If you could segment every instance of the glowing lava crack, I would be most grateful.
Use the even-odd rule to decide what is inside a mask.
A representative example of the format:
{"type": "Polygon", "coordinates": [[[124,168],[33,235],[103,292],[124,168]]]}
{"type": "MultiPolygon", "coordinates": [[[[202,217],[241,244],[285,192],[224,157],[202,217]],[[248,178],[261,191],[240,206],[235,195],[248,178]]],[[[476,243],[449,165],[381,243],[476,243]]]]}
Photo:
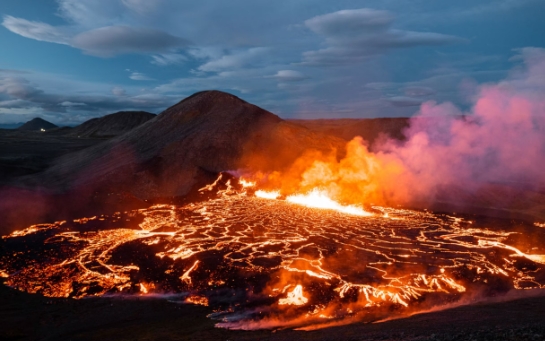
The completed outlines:
{"type": "MultiPolygon", "coordinates": [[[[224,193],[215,199],[183,206],[159,205],[150,208],[116,214],[33,226],[3,238],[0,272],[8,285],[23,291],[55,297],[80,297],[109,294],[163,294],[180,293],[186,302],[208,305],[216,312],[210,316],[220,320],[219,326],[231,328],[268,328],[280,326],[314,326],[325,323],[359,320],[371,321],[423,311],[438,305],[464,300],[479,295],[496,294],[513,289],[542,288],[545,283],[545,256],[538,254],[545,244],[542,240],[533,239],[530,246],[523,243],[517,233],[473,227],[471,223],[459,218],[423,212],[375,207],[372,215],[353,207],[345,214],[339,211],[318,209],[294,204],[298,200],[270,200],[242,193],[224,193]]],[[[326,200],[316,191],[318,202],[326,200]]]]}

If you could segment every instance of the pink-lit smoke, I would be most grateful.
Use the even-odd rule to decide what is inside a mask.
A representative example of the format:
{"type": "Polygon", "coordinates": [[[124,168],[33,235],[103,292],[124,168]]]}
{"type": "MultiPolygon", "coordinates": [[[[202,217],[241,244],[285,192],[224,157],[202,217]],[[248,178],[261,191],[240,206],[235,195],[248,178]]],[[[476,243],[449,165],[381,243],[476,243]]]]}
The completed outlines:
{"type": "Polygon", "coordinates": [[[417,114],[411,119],[409,128],[405,132],[406,140],[402,142],[391,139],[382,139],[370,152],[364,140],[357,138],[347,144],[347,156],[338,162],[333,156],[308,155],[298,160],[290,170],[280,176],[272,176],[268,180],[282,179],[282,191],[287,192],[304,192],[316,187],[324,189],[333,197],[342,201],[375,203],[380,204],[427,204],[442,200],[464,202],[470,199],[476,201],[470,204],[486,207],[504,207],[520,205],[518,195],[513,190],[537,193],[545,187],[545,50],[534,48],[521,49],[518,58],[523,62],[523,66],[513,71],[507,79],[499,83],[481,85],[471,110],[464,112],[451,103],[424,102],[417,114]]]}

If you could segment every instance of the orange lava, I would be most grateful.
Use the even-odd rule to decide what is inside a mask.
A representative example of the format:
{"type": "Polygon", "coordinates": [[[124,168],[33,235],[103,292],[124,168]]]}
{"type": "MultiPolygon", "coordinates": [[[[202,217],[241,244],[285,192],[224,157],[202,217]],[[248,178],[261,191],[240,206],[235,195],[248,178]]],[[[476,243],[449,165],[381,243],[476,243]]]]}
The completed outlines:
{"type": "Polygon", "coordinates": [[[223,180],[225,188],[218,189],[220,181],[200,189],[205,192],[216,188],[217,198],[182,206],[158,205],[149,208],[63,222],[35,225],[1,238],[0,273],[6,284],[23,291],[54,297],[78,298],[108,294],[183,294],[186,302],[210,306],[215,312],[212,317],[219,320],[218,326],[238,329],[292,327],[311,329],[321,326],[359,321],[373,321],[404,316],[479,295],[496,294],[513,289],[545,288],[545,238],[539,237],[543,229],[538,226],[528,226],[535,230],[535,237],[528,240],[516,232],[476,226],[459,217],[377,206],[362,208],[340,204],[318,190],[309,196],[290,196],[267,199],[252,193],[253,185],[235,186],[235,180],[223,180]]]}

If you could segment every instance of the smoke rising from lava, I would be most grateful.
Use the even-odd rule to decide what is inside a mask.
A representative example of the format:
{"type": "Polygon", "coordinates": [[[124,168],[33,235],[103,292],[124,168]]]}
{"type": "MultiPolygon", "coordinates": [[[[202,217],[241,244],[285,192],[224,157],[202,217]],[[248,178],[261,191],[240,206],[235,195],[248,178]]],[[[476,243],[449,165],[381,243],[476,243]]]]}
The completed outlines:
{"type": "MultiPolygon", "coordinates": [[[[270,174],[263,178],[263,183],[272,188],[281,188],[284,195],[295,193],[306,193],[316,188],[324,189],[334,199],[350,203],[399,204],[424,206],[451,192],[472,194],[490,185],[496,185],[533,190],[539,190],[545,183],[545,100],[545,50],[534,48],[521,49],[519,58],[524,61],[524,67],[513,71],[508,79],[496,84],[488,84],[481,87],[471,109],[465,113],[451,103],[425,102],[404,133],[407,140],[402,142],[384,137],[370,150],[366,142],[357,137],[347,144],[345,157],[338,161],[334,154],[328,155],[310,152],[297,160],[287,171],[270,174]]],[[[507,206],[512,203],[504,202],[507,206]]]]}

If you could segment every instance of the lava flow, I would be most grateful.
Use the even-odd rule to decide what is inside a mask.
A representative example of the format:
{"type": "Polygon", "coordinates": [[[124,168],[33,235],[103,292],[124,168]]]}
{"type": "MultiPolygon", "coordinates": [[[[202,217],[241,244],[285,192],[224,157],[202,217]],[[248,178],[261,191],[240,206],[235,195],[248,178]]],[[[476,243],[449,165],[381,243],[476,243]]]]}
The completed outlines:
{"type": "Polygon", "coordinates": [[[349,207],[333,202],[319,191],[279,198],[279,193],[252,190],[254,184],[231,179],[204,187],[201,192],[218,191],[213,199],[179,206],[165,205],[101,216],[32,226],[1,238],[0,272],[7,285],[23,291],[54,297],[80,298],[93,295],[127,294],[132,295],[179,294],[180,302],[208,305],[214,311],[209,317],[219,320],[217,326],[238,329],[287,327],[313,328],[350,321],[374,321],[411,314],[454,302],[468,302],[478,297],[501,294],[513,289],[545,288],[545,240],[541,226],[527,226],[537,232],[527,240],[523,234],[487,226],[477,227],[472,222],[461,218],[427,212],[380,207],[349,207]]]}

